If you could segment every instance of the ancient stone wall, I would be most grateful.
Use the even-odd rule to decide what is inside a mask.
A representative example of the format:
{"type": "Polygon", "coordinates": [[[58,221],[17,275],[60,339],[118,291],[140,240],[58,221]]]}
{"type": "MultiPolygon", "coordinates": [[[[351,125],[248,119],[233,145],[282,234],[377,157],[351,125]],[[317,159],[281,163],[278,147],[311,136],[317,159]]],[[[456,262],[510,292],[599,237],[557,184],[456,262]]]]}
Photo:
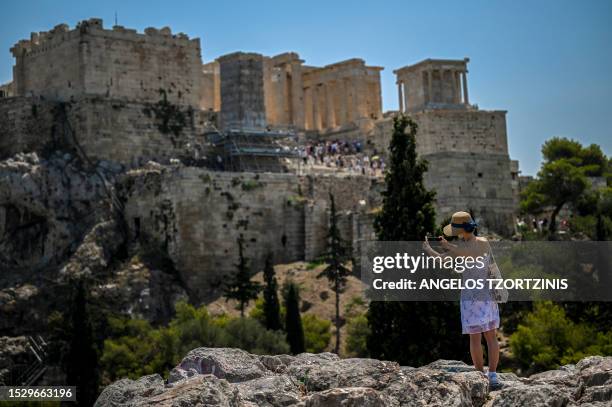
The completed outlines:
{"type": "Polygon", "coordinates": [[[192,160],[202,160],[207,154],[203,132],[206,123],[214,118],[212,113],[172,104],[162,99],[155,103],[145,103],[95,97],[82,97],[68,103],[47,101],[31,97],[14,97],[0,100],[0,158],[7,158],[19,152],[36,152],[40,154],[48,150],[63,148],[73,149],[79,146],[92,161],[101,160],[114,161],[127,167],[139,166],[150,160],[164,163],[173,158],[192,160]],[[65,127],[73,130],[66,132],[65,127]]]}
{"type": "Polygon", "coordinates": [[[510,166],[510,160],[507,155],[497,154],[475,153],[470,154],[454,152],[441,152],[422,156],[429,162],[429,169],[425,176],[425,184],[436,191],[436,211],[439,223],[457,211],[463,210],[472,211],[479,225],[486,230],[509,236],[513,233],[513,215],[515,211],[515,203],[512,190],[510,166]]]}
{"type": "Polygon", "coordinates": [[[141,165],[150,160],[167,163],[170,158],[202,158],[205,154],[202,130],[207,120],[206,112],[165,103],[162,99],[156,103],[142,103],[93,97],[95,98],[83,98],[66,106],[67,116],[78,142],[91,160],[108,160],[117,162],[129,167],[141,165]]]}
{"type": "Polygon", "coordinates": [[[96,95],[108,97],[153,102],[158,100],[162,91],[172,103],[199,106],[200,81],[202,74],[199,39],[190,39],[184,34],[172,35],[170,28],[157,29],[147,28],[144,34],[139,34],[134,30],[116,26],[111,30],[104,29],[100,18],[82,21],[73,31],[65,24],[56,26],[52,31],[32,34],[31,39],[19,41],[11,50],[16,60],[14,68],[15,91],[17,95],[39,95],[52,100],[66,101],[83,95],[96,95]]]}
{"type": "Polygon", "coordinates": [[[37,100],[33,98],[20,97],[0,98],[0,159],[4,159],[21,152],[36,152],[40,154],[47,148],[52,147],[53,141],[57,135],[54,131],[54,103],[37,100]]]}
{"type": "MultiPolygon", "coordinates": [[[[249,258],[254,269],[261,267],[267,253],[272,252],[276,263],[316,258],[323,253],[328,217],[328,192],[332,191],[338,203],[338,209],[346,217],[346,212],[373,202],[377,194],[371,191],[372,184],[364,177],[350,177],[340,180],[330,177],[321,179],[305,178],[290,174],[267,174],[212,172],[200,168],[179,167],[158,170],[135,170],[128,174],[123,183],[123,193],[126,198],[126,216],[132,239],[146,238],[155,240],[167,248],[184,280],[196,298],[202,300],[218,293],[219,286],[227,275],[234,272],[238,256],[236,242],[241,235],[245,244],[245,256],[249,258]]],[[[348,239],[355,238],[347,231],[352,227],[351,220],[342,220],[343,230],[348,239]]]]}
{"type": "Polygon", "coordinates": [[[418,147],[420,155],[430,154],[442,151],[448,151],[468,153],[508,154],[505,111],[493,111],[473,110],[467,111],[445,110],[427,110],[429,111],[416,112],[411,115],[419,125],[418,147]]]}
{"type": "Polygon", "coordinates": [[[220,85],[220,70],[218,61],[213,61],[202,66],[202,76],[200,84],[200,109],[205,110],[209,110],[219,112],[221,108],[220,85]]]}

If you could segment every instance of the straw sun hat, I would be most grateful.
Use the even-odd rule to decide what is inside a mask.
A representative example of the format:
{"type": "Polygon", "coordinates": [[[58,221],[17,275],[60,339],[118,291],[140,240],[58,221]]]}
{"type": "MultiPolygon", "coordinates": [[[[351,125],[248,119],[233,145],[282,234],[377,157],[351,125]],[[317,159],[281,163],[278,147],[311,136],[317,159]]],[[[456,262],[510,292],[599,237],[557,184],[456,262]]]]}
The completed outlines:
{"type": "Polygon", "coordinates": [[[458,236],[459,232],[464,231],[469,232],[473,232],[477,225],[474,221],[469,213],[462,211],[453,214],[451,218],[451,223],[443,228],[444,235],[449,236],[458,236]]]}

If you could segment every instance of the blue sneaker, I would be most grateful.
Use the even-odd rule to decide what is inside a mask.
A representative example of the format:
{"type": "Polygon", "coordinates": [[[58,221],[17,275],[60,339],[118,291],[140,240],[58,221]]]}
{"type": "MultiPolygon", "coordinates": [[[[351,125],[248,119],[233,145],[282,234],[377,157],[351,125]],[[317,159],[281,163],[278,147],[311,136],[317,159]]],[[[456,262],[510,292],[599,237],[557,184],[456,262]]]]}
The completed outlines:
{"type": "Polygon", "coordinates": [[[489,384],[489,390],[492,391],[500,390],[503,386],[502,385],[499,381],[496,372],[490,372],[486,375],[488,376],[489,384]]]}

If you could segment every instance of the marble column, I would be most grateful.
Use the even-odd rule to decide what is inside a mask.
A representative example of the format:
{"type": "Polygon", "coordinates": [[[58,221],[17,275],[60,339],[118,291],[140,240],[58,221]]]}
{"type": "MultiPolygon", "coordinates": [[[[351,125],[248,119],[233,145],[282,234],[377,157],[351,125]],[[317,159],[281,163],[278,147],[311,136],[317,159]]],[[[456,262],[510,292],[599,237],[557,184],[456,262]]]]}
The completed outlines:
{"type": "Polygon", "coordinates": [[[347,89],[346,84],[344,79],[340,79],[338,82],[338,87],[339,87],[338,91],[340,96],[339,112],[339,116],[337,120],[338,125],[342,125],[348,122],[347,113],[347,106],[348,100],[347,89]]]}
{"type": "Polygon", "coordinates": [[[360,78],[353,77],[353,94],[352,92],[353,98],[353,121],[363,117],[363,108],[361,104],[363,98],[361,94],[363,91],[362,83],[362,79],[360,78]]]}
{"type": "Polygon", "coordinates": [[[305,87],[304,90],[304,128],[307,130],[313,130],[313,106],[312,87],[305,87]]]}
{"type": "Polygon", "coordinates": [[[425,100],[426,105],[428,103],[432,103],[433,101],[433,84],[432,86],[433,80],[433,70],[429,70],[427,71],[428,85],[428,96],[426,102],[425,100]]]}
{"type": "Polygon", "coordinates": [[[462,72],[463,88],[464,104],[469,105],[469,100],[467,82],[467,76],[465,71],[462,72]]]}
{"type": "Polygon", "coordinates": [[[305,99],[303,86],[301,60],[291,62],[291,100],[292,106],[291,110],[292,122],[296,128],[301,129],[305,127],[305,99]]]}
{"type": "Polygon", "coordinates": [[[404,112],[404,101],[403,86],[403,82],[399,81],[398,80],[397,86],[398,84],[398,88],[399,106],[399,110],[400,112],[404,112]]]}
{"type": "Polygon", "coordinates": [[[321,122],[321,107],[320,102],[321,98],[320,91],[321,86],[316,84],[313,88],[313,129],[317,130],[321,130],[322,127],[321,122]]]}
{"type": "Polygon", "coordinates": [[[333,94],[333,82],[329,82],[324,85],[325,89],[326,105],[326,128],[332,128],[336,126],[335,115],[335,110],[333,94]]]}
{"type": "Polygon", "coordinates": [[[452,102],[453,104],[457,104],[458,103],[457,96],[457,80],[456,73],[454,70],[450,70],[450,72],[452,83],[452,102]]]}

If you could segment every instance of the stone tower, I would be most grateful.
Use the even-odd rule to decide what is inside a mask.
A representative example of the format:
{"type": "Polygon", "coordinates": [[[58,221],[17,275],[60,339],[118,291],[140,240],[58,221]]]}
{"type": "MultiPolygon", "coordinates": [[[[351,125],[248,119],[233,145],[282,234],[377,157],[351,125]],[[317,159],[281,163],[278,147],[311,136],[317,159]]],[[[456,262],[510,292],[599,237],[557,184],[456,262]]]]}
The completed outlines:
{"type": "Polygon", "coordinates": [[[237,52],[223,56],[218,59],[220,70],[221,106],[221,125],[224,130],[249,130],[262,129],[266,127],[266,114],[264,94],[263,67],[263,56],[259,54],[237,52]]]}
{"type": "Polygon", "coordinates": [[[48,32],[32,33],[29,40],[21,40],[10,49],[16,61],[13,71],[14,93],[18,96],[40,96],[51,101],[66,101],[85,96],[92,96],[154,103],[159,101],[163,93],[169,102],[180,105],[198,106],[200,82],[202,72],[200,42],[197,38],[191,39],[183,33],[175,34],[167,27],[161,29],[147,28],[144,34],[117,25],[110,29],[105,29],[101,19],[93,18],[81,22],[72,30],[65,24],[58,25],[48,32]]]}

